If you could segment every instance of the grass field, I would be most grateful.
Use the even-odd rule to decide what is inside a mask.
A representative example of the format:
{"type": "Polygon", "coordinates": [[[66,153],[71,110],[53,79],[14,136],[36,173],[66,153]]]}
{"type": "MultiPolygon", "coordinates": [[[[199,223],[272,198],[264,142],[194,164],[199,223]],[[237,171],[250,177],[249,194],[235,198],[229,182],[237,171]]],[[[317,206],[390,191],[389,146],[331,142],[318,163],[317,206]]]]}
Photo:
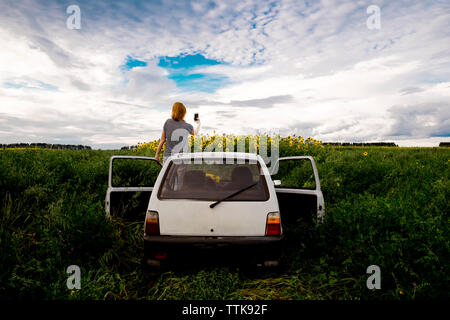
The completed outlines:
{"type": "Polygon", "coordinates": [[[234,267],[210,266],[198,269],[171,270],[149,282],[141,269],[142,247],[142,223],[127,223],[117,218],[105,224],[103,203],[107,186],[108,165],[109,157],[114,154],[152,154],[153,150],[141,148],[135,151],[65,150],[0,150],[0,298],[75,299],[416,299],[449,298],[450,243],[449,238],[450,148],[324,147],[316,143],[298,147],[298,141],[287,139],[280,142],[280,155],[306,154],[313,155],[317,162],[326,205],[325,223],[316,228],[300,224],[285,247],[283,255],[284,268],[276,273],[250,275],[234,267]],[[81,266],[82,290],[68,290],[66,268],[73,264],[81,266]],[[378,265],[381,269],[381,290],[368,290],[366,285],[368,265],[378,265]]]}

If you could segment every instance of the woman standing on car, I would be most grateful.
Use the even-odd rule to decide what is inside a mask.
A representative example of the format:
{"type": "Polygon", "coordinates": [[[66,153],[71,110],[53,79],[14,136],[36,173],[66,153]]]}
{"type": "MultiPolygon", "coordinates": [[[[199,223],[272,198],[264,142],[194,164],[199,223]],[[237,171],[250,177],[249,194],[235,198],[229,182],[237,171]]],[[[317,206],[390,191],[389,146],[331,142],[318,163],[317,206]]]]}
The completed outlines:
{"type": "Polygon", "coordinates": [[[186,113],[186,107],[180,102],[176,102],[173,104],[171,118],[166,120],[164,124],[159,144],[154,157],[160,162],[159,154],[164,143],[166,143],[165,149],[163,153],[163,161],[174,154],[188,150],[188,138],[190,134],[195,135],[199,133],[200,127],[200,119],[196,118],[197,126],[195,130],[194,130],[192,125],[184,121],[184,117],[186,113]]]}

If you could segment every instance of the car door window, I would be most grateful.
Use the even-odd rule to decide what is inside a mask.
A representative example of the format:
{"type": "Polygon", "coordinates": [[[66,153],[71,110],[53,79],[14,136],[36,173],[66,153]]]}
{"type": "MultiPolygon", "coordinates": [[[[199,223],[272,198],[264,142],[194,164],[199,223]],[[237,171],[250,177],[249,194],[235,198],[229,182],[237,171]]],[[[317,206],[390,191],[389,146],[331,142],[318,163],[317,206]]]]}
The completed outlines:
{"type": "Polygon", "coordinates": [[[306,158],[307,159],[288,159],[279,161],[279,165],[278,170],[276,174],[272,175],[272,180],[280,180],[281,184],[275,187],[278,188],[307,189],[312,190],[316,189],[316,182],[313,168],[312,164],[310,160],[306,158]]]}
{"type": "Polygon", "coordinates": [[[112,187],[153,187],[161,167],[157,162],[146,159],[115,158],[113,162],[112,169],[112,187]]]}

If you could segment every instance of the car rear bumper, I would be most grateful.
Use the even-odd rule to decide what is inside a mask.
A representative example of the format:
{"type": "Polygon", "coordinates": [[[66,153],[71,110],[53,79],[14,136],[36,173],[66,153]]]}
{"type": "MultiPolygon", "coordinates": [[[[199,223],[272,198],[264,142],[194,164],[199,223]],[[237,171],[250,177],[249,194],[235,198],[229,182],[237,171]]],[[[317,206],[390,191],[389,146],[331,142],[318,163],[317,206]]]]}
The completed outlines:
{"type": "Polygon", "coordinates": [[[245,236],[210,237],[200,236],[144,236],[144,250],[146,259],[155,259],[160,260],[182,258],[187,255],[191,258],[197,256],[206,256],[209,258],[217,257],[229,259],[237,259],[248,258],[254,260],[269,260],[278,258],[281,250],[281,241],[284,237],[270,236],[253,237],[245,236]]]}
{"type": "Polygon", "coordinates": [[[148,236],[144,236],[144,241],[149,243],[160,244],[193,244],[191,245],[200,244],[210,244],[249,245],[266,244],[279,242],[282,238],[282,236],[231,236],[218,237],[196,236],[164,236],[166,235],[148,236]]]}

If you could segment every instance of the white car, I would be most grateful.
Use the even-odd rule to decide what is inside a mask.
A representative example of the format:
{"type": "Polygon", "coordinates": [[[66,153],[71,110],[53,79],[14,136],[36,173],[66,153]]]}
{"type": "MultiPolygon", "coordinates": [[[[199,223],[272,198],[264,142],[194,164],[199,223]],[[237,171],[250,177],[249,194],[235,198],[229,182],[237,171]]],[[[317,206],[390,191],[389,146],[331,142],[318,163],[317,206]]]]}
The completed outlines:
{"type": "Polygon", "coordinates": [[[144,230],[144,239],[145,261],[154,267],[171,258],[194,259],[198,253],[207,255],[229,253],[235,258],[240,254],[266,266],[277,265],[280,252],[280,242],[283,237],[283,221],[294,221],[302,215],[312,217],[320,224],[324,215],[324,202],[317,171],[313,158],[308,156],[279,158],[273,168],[280,168],[283,163],[290,163],[296,170],[306,162],[311,174],[307,174],[311,181],[305,184],[309,189],[285,187],[280,180],[272,180],[271,174],[260,156],[255,154],[227,152],[211,152],[207,153],[181,153],[167,159],[161,169],[153,186],[123,187],[112,185],[113,162],[122,159],[147,160],[159,164],[153,157],[111,156],[108,191],[106,197],[106,210],[108,218],[112,210],[111,206],[113,195],[131,192],[143,192],[150,195],[145,215],[144,230]]]}

